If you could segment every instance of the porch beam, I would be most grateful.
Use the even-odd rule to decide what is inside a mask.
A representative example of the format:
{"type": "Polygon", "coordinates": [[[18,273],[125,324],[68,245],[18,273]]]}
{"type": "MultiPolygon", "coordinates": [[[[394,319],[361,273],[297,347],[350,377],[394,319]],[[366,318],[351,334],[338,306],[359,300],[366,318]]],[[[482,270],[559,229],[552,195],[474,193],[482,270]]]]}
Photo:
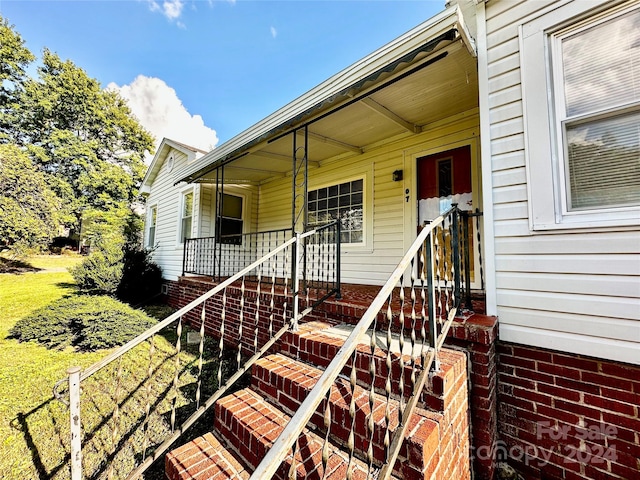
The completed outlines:
{"type": "Polygon", "coordinates": [[[286,172],[276,171],[274,170],[262,169],[234,165],[228,168],[232,170],[237,170],[253,172],[260,173],[265,173],[273,176],[282,177],[286,177],[286,172]]]}
{"type": "Polygon", "coordinates": [[[334,146],[338,148],[358,154],[363,154],[363,148],[356,146],[343,142],[311,132],[308,132],[308,137],[326,144],[334,146]]]}
{"type": "MultiPolygon", "coordinates": [[[[291,155],[284,155],[271,152],[261,151],[262,150],[257,150],[251,153],[252,156],[267,158],[278,161],[286,162],[288,167],[291,162],[291,155]]],[[[309,160],[308,164],[317,167],[321,166],[319,161],[313,161],[309,160]]]]}
{"type": "Polygon", "coordinates": [[[407,121],[393,112],[369,97],[361,99],[361,103],[377,113],[385,117],[408,131],[412,133],[419,133],[421,130],[420,126],[419,126],[407,121]]]}

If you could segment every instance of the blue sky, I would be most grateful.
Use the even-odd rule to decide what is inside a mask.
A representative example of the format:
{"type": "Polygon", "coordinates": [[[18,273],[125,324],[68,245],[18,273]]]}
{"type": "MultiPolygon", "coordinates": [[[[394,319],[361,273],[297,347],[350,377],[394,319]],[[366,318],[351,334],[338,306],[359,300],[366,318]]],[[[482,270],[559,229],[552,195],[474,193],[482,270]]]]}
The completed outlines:
{"type": "Polygon", "coordinates": [[[9,20],[26,41],[28,48],[39,57],[44,46],[74,62],[107,87],[119,89],[143,124],[158,137],[167,136],[205,149],[225,141],[332,75],[444,9],[444,0],[347,1],[197,0],[65,0],[0,0],[0,14],[9,20]]]}

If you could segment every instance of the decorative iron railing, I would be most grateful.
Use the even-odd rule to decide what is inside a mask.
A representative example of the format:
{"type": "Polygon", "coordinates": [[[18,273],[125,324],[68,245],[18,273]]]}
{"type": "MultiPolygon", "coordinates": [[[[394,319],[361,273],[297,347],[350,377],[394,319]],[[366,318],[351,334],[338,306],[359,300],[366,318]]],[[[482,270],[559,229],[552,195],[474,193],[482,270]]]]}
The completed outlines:
{"type": "Polygon", "coordinates": [[[463,292],[471,291],[463,267],[469,270],[469,261],[465,259],[465,242],[461,242],[460,234],[465,232],[459,221],[466,216],[455,206],[423,229],[320,378],[250,478],[256,480],[271,478],[286,458],[290,459],[290,474],[294,474],[299,464],[305,462],[305,451],[297,446],[302,433],[316,412],[324,420],[323,425],[313,425],[325,439],[322,455],[322,470],[317,470],[318,478],[322,478],[333,455],[328,447],[333,421],[329,400],[335,380],[342,373],[348,373],[351,384],[349,418],[343,421],[351,425],[347,443],[349,458],[346,473],[347,479],[351,479],[354,469],[352,465],[358,457],[366,462],[369,478],[386,479],[390,477],[409,424],[409,419],[417,405],[430,371],[438,368],[438,354],[463,297],[463,292]],[[356,404],[356,389],[357,369],[368,369],[370,378],[366,387],[370,391],[368,405],[356,404]],[[376,433],[374,415],[384,410],[385,428],[382,454],[373,447],[376,433]],[[369,439],[364,444],[355,440],[356,418],[365,418],[369,439]],[[369,351],[365,358],[358,356],[358,347],[369,334],[369,351]],[[392,331],[399,329],[399,351],[393,351],[392,331]],[[385,324],[385,333],[378,334],[379,321],[385,324]],[[392,378],[392,372],[400,375],[400,380],[392,378]],[[385,400],[382,406],[377,393],[385,400]],[[399,404],[398,408],[391,407],[392,402],[399,404]]]}
{"type": "MultiPolygon", "coordinates": [[[[185,239],[184,243],[183,266],[183,274],[193,274],[207,276],[217,280],[228,277],[260,258],[293,236],[292,228],[223,236],[219,238],[209,237],[185,239]]],[[[291,267],[290,263],[284,261],[284,253],[270,259],[270,268],[276,268],[276,278],[280,280],[286,277],[290,277],[291,267]]]]}
{"type": "Polygon", "coordinates": [[[288,329],[297,329],[298,321],[309,311],[314,299],[308,292],[315,287],[324,297],[329,289],[339,293],[339,285],[316,273],[303,277],[301,262],[308,261],[307,270],[327,267],[339,282],[339,225],[335,224],[297,235],[278,246],[153,327],[86,369],[75,367],[68,370],[68,377],[58,382],[54,388],[54,395],[69,406],[71,431],[70,448],[71,478],[137,478],[168,450],[172,443],[187,432],[228,390],[234,387],[257,360],[269,350],[288,329]],[[327,241],[333,241],[333,245],[323,245],[327,241]]]}

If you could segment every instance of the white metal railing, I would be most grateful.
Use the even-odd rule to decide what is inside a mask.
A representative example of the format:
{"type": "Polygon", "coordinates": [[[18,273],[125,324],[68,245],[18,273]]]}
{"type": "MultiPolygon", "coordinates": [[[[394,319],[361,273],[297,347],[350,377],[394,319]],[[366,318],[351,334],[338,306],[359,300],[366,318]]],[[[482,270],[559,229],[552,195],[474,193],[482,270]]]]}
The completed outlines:
{"type": "Polygon", "coordinates": [[[319,475],[326,470],[330,455],[327,446],[331,424],[328,398],[335,380],[351,364],[351,396],[350,413],[352,424],[348,438],[349,462],[346,475],[351,478],[358,445],[354,437],[356,410],[355,394],[356,382],[356,349],[370,331],[370,349],[369,372],[371,376],[367,423],[370,437],[368,449],[363,447],[362,457],[366,457],[369,478],[387,479],[391,474],[409,423],[409,418],[417,404],[430,370],[438,367],[437,357],[460,303],[460,271],[459,210],[455,206],[423,229],[400,262],[345,342],[251,476],[252,480],[270,479],[286,458],[290,459],[290,474],[296,471],[296,447],[298,439],[323,400],[327,400],[324,413],[326,433],[322,457],[323,465],[319,475]],[[386,422],[384,458],[375,458],[372,446],[374,439],[373,427],[374,396],[376,376],[384,374],[386,369],[385,392],[387,404],[385,416],[386,422]],[[400,333],[400,352],[404,351],[404,323],[409,320],[411,324],[411,358],[391,354],[391,330],[393,321],[392,302],[397,302],[400,333]],[[386,318],[387,324],[385,362],[386,367],[377,372],[374,354],[381,348],[376,339],[377,320],[381,312],[386,318]],[[393,430],[389,405],[393,397],[391,374],[394,357],[400,362],[400,378],[395,396],[399,402],[397,427],[393,430]],[[404,368],[411,368],[409,378],[405,377],[404,368]],[[420,330],[420,340],[416,339],[416,330],[420,330]]]}
{"type": "MultiPolygon", "coordinates": [[[[104,465],[89,475],[93,478],[103,476],[136,479],[146,470],[230,388],[289,329],[296,330],[298,321],[311,310],[313,304],[299,295],[299,286],[304,277],[300,263],[306,261],[301,246],[307,241],[330,241],[326,235],[327,227],[296,235],[177,311],[147,331],[115,350],[100,361],[84,370],[76,366],[67,371],[68,377],[57,382],[54,388],[54,396],[70,407],[70,464],[72,480],[80,480],[83,476],[83,437],[93,437],[96,432],[83,432],[82,399],[96,403],[95,396],[104,393],[90,387],[86,382],[108,366],[117,365],[117,371],[110,374],[109,383],[115,391],[110,394],[109,403],[114,404],[102,424],[109,423],[112,439],[103,442],[111,445],[102,455],[104,465]],[[141,459],[130,471],[116,472],[112,461],[122,444],[125,432],[120,432],[124,406],[132,392],[122,392],[123,377],[134,374],[122,371],[122,357],[148,344],[148,363],[144,377],[135,387],[147,396],[134,406],[145,413],[137,422],[137,432],[126,432],[142,443],[133,455],[141,459]],[[160,364],[174,370],[167,376],[166,396],[172,396],[170,409],[164,414],[170,418],[171,425],[161,443],[154,443],[150,431],[150,417],[156,404],[152,400],[152,390],[157,387],[151,377],[160,370],[160,364]],[[210,397],[202,402],[205,325],[216,330],[219,335],[217,371],[216,375],[218,387],[210,397]],[[178,400],[181,386],[180,373],[191,366],[198,371],[193,383],[197,384],[194,396],[195,409],[178,427],[177,420],[178,400]],[[198,354],[186,368],[181,356],[183,352],[183,328],[189,323],[197,328],[198,354]],[[160,363],[153,357],[160,349],[160,342],[153,339],[169,329],[176,334],[175,345],[160,363]],[[281,256],[291,264],[292,278],[278,278],[274,258],[281,256]],[[224,379],[223,358],[231,349],[235,360],[236,372],[224,379]],[[227,298],[227,288],[240,283],[241,297],[233,302],[227,298]],[[245,301],[245,278],[250,278],[257,295],[245,301]],[[275,303],[276,283],[283,292],[285,303],[280,308],[275,303]],[[69,402],[59,391],[65,384],[68,389],[69,402]],[[266,302],[260,299],[266,295],[266,302]]],[[[339,257],[339,246],[325,248],[325,259],[319,254],[312,255],[320,268],[339,257]]]]}

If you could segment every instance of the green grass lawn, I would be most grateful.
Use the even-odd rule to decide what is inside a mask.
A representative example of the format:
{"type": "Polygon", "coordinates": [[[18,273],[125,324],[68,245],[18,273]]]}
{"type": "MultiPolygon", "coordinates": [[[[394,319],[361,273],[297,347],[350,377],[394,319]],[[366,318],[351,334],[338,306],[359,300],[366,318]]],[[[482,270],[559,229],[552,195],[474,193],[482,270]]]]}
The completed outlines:
{"type": "MultiPolygon", "coordinates": [[[[72,366],[87,367],[105,356],[108,352],[80,353],[69,349],[64,351],[50,350],[33,342],[22,343],[7,337],[15,322],[32,311],[66,295],[77,295],[70,273],[60,270],[78,262],[78,256],[47,257],[30,258],[29,263],[40,270],[34,273],[0,274],[0,452],[0,478],[8,480],[43,479],[69,479],[68,452],[68,412],[66,407],[52,397],[52,388],[56,381],[65,377],[66,370],[72,366]]],[[[83,383],[83,397],[82,418],[86,445],[83,450],[85,478],[107,478],[109,468],[115,468],[114,478],[122,478],[125,470],[140,459],[140,446],[143,436],[149,437],[148,450],[164,436],[169,428],[171,405],[176,397],[177,419],[185,418],[192,411],[197,369],[197,345],[184,346],[177,363],[180,374],[178,395],[171,385],[177,368],[173,345],[176,333],[170,330],[155,337],[153,345],[155,352],[150,364],[149,343],[144,343],[124,356],[121,363],[116,362],[83,383]],[[147,402],[152,406],[150,420],[144,436],[145,406],[147,402]],[[146,375],[150,367],[154,372],[153,379],[147,382],[146,375]],[[119,405],[118,414],[114,415],[115,398],[119,405]]],[[[207,355],[204,368],[211,379],[216,355],[212,346],[207,344],[205,350],[207,355]]],[[[163,470],[159,467],[148,474],[145,478],[161,478],[163,470]]],[[[211,392],[212,384],[205,389],[211,392]]]]}

